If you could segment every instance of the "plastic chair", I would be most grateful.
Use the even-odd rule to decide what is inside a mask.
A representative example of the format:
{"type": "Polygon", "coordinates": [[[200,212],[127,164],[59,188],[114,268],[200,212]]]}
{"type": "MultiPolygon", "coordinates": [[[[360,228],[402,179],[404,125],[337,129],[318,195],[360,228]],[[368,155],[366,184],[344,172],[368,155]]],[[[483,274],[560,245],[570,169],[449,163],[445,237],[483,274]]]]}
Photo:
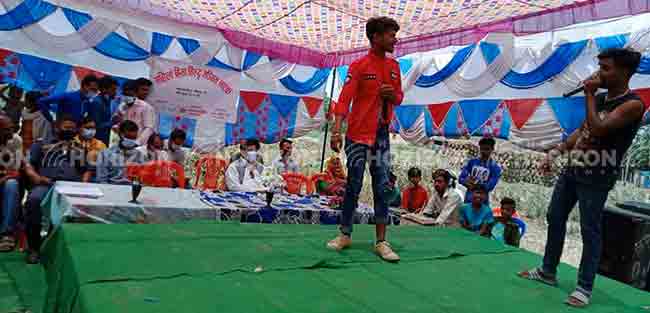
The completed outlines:
{"type": "MultiPolygon", "coordinates": [[[[492,210],[492,212],[494,217],[500,217],[501,215],[501,208],[499,207],[497,207],[492,210]]],[[[512,217],[515,218],[520,218],[520,217],[517,212],[518,211],[515,211],[512,217]]]]}
{"type": "Polygon", "coordinates": [[[165,161],[159,160],[140,165],[131,165],[127,166],[127,174],[129,178],[138,177],[141,183],[144,185],[152,187],[159,187],[172,188],[174,185],[174,181],[172,172],[176,172],[176,180],[179,188],[184,189],[185,187],[185,173],[183,167],[177,163],[170,161],[165,161]]]}
{"type": "Polygon", "coordinates": [[[298,173],[283,173],[282,176],[286,184],[286,191],[291,194],[299,194],[303,186],[307,189],[309,184],[307,177],[305,175],[298,173]]]}
{"type": "Polygon", "coordinates": [[[211,155],[207,155],[200,158],[195,164],[195,180],[193,184],[193,188],[203,190],[225,190],[225,174],[228,164],[226,160],[211,155]],[[202,184],[199,184],[202,174],[204,176],[202,184]]]}
{"type": "Polygon", "coordinates": [[[316,187],[319,180],[323,180],[328,178],[330,176],[326,173],[318,173],[309,177],[309,179],[307,187],[307,193],[310,194],[317,192],[317,188],[316,187]]]}

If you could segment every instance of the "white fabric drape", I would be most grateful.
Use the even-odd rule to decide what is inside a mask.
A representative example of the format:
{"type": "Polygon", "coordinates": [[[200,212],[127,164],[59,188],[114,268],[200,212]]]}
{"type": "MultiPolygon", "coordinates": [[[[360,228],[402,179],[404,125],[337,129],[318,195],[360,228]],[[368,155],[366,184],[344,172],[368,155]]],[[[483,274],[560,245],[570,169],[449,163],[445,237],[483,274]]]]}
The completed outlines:
{"type": "Polygon", "coordinates": [[[430,142],[430,140],[427,136],[426,132],[425,119],[424,113],[421,113],[411,127],[407,129],[403,127],[400,128],[400,136],[405,140],[413,143],[422,145],[426,144],[430,142]]]}
{"type": "Polygon", "coordinates": [[[413,64],[409,72],[402,76],[402,90],[405,92],[409,90],[413,86],[417,80],[433,63],[434,57],[431,53],[418,53],[412,57],[413,64]]]}
{"type": "Polygon", "coordinates": [[[244,55],[244,51],[241,49],[230,44],[227,47],[227,51],[228,59],[232,66],[238,69],[241,69],[244,55]]]}
{"type": "Polygon", "coordinates": [[[126,24],[122,24],[122,27],[126,33],[129,40],[137,45],[141,48],[147,51],[150,51],[151,47],[152,33],[141,28],[126,24]]]}
{"type": "MultiPolygon", "coordinates": [[[[496,58],[493,62],[488,65],[486,70],[480,74],[476,78],[468,79],[464,78],[461,74],[463,69],[466,65],[462,67],[448,78],[444,82],[448,89],[455,94],[464,97],[470,98],[478,96],[494,86],[497,83],[511,70],[513,62],[514,36],[509,33],[494,33],[487,36],[484,41],[499,45],[501,53],[496,58]]],[[[480,49],[475,49],[472,54],[481,53],[480,49]]]]}
{"type": "Polygon", "coordinates": [[[553,147],[561,142],[562,138],[562,129],[556,118],[552,108],[545,101],[537,109],[520,130],[515,127],[511,127],[509,141],[516,145],[534,150],[542,150],[553,147]]]}
{"type": "Polygon", "coordinates": [[[71,53],[90,49],[98,44],[119,27],[120,23],[96,17],[80,28],[77,32],[65,35],[59,36],[53,34],[44,29],[39,23],[35,23],[21,29],[24,34],[41,47],[53,50],[62,53],[71,53]]]}
{"type": "Polygon", "coordinates": [[[199,65],[204,65],[210,62],[220,49],[223,47],[224,43],[223,37],[219,37],[222,39],[217,41],[211,42],[201,42],[200,47],[191,54],[188,57],[191,63],[199,65]]]}
{"type": "Polygon", "coordinates": [[[297,64],[286,62],[278,59],[274,59],[266,63],[256,65],[249,69],[243,72],[246,76],[260,83],[267,84],[271,84],[278,80],[283,78],[289,75],[295,68],[297,64]]]}

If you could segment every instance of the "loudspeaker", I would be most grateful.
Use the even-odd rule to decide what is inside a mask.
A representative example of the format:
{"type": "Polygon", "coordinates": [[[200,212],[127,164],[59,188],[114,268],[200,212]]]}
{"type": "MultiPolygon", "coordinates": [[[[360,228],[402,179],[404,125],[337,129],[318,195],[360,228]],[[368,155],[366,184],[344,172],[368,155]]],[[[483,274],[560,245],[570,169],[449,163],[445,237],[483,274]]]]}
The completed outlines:
{"type": "Polygon", "coordinates": [[[615,207],[606,207],[603,213],[603,246],[599,270],[600,274],[637,288],[650,291],[650,214],[643,214],[650,211],[650,204],[626,202],[615,207]]]}

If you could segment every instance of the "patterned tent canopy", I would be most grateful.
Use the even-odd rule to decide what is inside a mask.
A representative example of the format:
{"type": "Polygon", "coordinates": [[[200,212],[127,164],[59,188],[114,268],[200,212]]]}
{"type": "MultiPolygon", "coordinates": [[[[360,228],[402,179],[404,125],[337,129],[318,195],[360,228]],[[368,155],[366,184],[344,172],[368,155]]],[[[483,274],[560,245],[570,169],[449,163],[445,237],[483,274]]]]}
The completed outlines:
{"type": "Polygon", "coordinates": [[[299,61],[303,64],[329,66],[349,63],[367,48],[367,41],[365,37],[365,23],[370,17],[384,15],[395,18],[402,28],[399,34],[400,43],[396,52],[397,56],[420,51],[426,51],[450,45],[458,45],[476,42],[490,31],[506,31],[520,34],[540,32],[582,22],[648,11],[648,0],[317,0],[141,0],[94,0],[98,4],[115,9],[122,9],[181,22],[219,28],[231,43],[242,48],[264,54],[275,55],[289,61],[299,61]]]}

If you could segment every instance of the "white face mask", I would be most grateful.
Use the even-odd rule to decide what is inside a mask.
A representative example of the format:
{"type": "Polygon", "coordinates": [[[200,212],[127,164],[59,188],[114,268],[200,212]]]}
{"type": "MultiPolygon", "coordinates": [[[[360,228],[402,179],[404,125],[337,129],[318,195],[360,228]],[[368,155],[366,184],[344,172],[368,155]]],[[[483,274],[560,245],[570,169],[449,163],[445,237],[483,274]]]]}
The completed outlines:
{"type": "Polygon", "coordinates": [[[130,106],[131,105],[135,102],[135,97],[131,96],[122,96],[122,100],[125,104],[130,106]]]}
{"type": "Polygon", "coordinates": [[[99,94],[96,92],[90,91],[86,93],[86,95],[88,99],[92,99],[96,97],[99,94]]]}
{"type": "Polygon", "coordinates": [[[247,158],[248,162],[253,163],[257,161],[257,152],[255,151],[248,151],[247,154],[247,158]]]}
{"type": "Polygon", "coordinates": [[[80,133],[81,137],[88,140],[94,138],[96,134],[96,129],[92,129],[82,128],[80,133]]]}
{"type": "Polygon", "coordinates": [[[175,151],[180,149],[181,147],[181,145],[178,145],[174,143],[170,143],[170,148],[175,151]]]}

